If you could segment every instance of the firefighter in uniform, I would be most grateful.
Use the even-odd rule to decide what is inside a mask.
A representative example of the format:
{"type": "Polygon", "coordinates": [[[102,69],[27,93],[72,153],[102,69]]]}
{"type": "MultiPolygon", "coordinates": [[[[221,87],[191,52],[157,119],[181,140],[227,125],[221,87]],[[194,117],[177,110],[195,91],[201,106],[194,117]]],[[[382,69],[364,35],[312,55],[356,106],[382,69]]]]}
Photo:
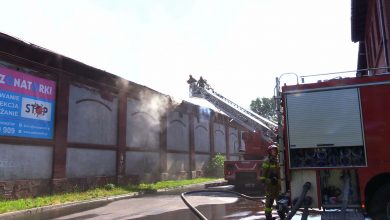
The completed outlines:
{"type": "MultiPolygon", "coordinates": [[[[265,187],[266,200],[265,205],[265,212],[266,220],[270,220],[274,218],[272,218],[272,206],[275,200],[279,197],[280,191],[280,185],[279,176],[280,168],[278,164],[278,149],[276,145],[270,145],[268,148],[268,158],[263,162],[262,167],[262,174],[260,178],[261,182],[264,183],[265,187]]],[[[284,220],[284,214],[278,212],[279,216],[284,220]]]]}

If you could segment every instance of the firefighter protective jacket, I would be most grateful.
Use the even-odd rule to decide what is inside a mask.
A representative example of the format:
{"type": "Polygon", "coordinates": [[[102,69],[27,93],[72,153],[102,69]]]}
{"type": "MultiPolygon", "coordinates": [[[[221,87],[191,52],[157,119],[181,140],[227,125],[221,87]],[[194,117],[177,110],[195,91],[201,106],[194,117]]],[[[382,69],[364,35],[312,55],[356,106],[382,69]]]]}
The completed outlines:
{"type": "Polygon", "coordinates": [[[276,158],[272,158],[272,159],[269,157],[263,162],[262,167],[262,173],[260,177],[261,182],[266,183],[266,185],[269,185],[273,182],[272,179],[276,179],[277,181],[275,185],[277,185],[277,182],[279,182],[279,170],[280,168],[276,158]]]}

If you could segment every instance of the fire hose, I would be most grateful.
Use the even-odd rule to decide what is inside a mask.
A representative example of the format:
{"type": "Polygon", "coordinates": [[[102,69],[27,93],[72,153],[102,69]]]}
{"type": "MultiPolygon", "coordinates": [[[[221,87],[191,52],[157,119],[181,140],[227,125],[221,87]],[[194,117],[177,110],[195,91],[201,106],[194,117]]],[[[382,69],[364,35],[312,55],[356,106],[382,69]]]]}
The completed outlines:
{"type": "MultiPolygon", "coordinates": [[[[309,206],[306,204],[311,203],[311,199],[310,197],[306,197],[306,194],[311,187],[311,183],[310,182],[306,182],[303,186],[303,190],[300,196],[295,204],[292,208],[290,212],[288,214],[286,218],[288,220],[289,220],[294,216],[297,211],[301,206],[304,201],[305,201],[305,207],[309,206]]],[[[306,216],[305,212],[303,216],[303,217],[306,216]]]]}
{"type": "MultiPolygon", "coordinates": [[[[248,200],[256,201],[260,201],[263,203],[265,202],[261,201],[266,198],[264,197],[253,197],[233,191],[227,190],[218,190],[210,189],[208,190],[197,190],[193,191],[185,192],[181,194],[181,198],[183,201],[187,206],[199,219],[203,220],[207,220],[207,218],[197,209],[189,203],[185,197],[188,195],[192,194],[208,192],[206,193],[228,193],[233,194],[248,200]]],[[[311,197],[306,197],[306,195],[308,191],[311,187],[311,183],[310,182],[306,182],[303,186],[303,190],[300,196],[297,201],[288,214],[286,218],[288,220],[290,220],[296,213],[300,207],[304,204],[304,211],[302,217],[302,219],[307,219],[308,212],[308,208],[312,201],[311,197]]]]}
{"type": "Polygon", "coordinates": [[[253,197],[243,194],[234,191],[226,190],[216,190],[211,189],[207,190],[197,190],[193,191],[185,192],[181,194],[181,198],[183,201],[187,206],[199,219],[203,220],[207,220],[207,218],[197,209],[190,204],[185,197],[186,196],[191,194],[202,193],[206,192],[209,193],[227,193],[234,194],[245,199],[255,201],[260,201],[263,203],[261,200],[265,199],[265,197],[253,197]]]}

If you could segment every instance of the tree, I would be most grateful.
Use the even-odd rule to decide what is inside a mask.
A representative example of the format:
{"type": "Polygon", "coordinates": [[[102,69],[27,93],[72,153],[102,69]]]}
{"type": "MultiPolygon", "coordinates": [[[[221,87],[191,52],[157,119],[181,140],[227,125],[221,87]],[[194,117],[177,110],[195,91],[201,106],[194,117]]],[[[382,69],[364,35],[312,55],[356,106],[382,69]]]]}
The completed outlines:
{"type": "Polygon", "coordinates": [[[262,98],[256,98],[256,99],[251,101],[250,108],[252,111],[260,115],[261,116],[273,121],[276,121],[277,119],[277,115],[275,111],[275,103],[273,99],[274,98],[268,98],[264,97],[262,98]]]}

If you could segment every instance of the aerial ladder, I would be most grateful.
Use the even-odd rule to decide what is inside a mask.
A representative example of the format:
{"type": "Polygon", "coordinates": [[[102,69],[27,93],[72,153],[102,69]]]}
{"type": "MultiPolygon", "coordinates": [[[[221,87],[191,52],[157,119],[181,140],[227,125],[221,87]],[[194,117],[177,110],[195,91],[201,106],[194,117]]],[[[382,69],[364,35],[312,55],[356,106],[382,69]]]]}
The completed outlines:
{"type": "Polygon", "coordinates": [[[230,160],[224,162],[224,175],[226,180],[230,183],[238,187],[245,186],[258,186],[262,161],[266,155],[267,147],[274,142],[277,138],[276,132],[278,127],[278,124],[259,115],[254,112],[241,107],[237,104],[218,93],[208,84],[206,80],[201,77],[197,80],[190,75],[190,79],[186,82],[189,84],[189,96],[192,97],[202,98],[213,104],[218,109],[230,117],[240,125],[248,130],[248,132],[243,132],[241,138],[244,142],[245,148],[243,156],[244,160],[234,161],[230,160]]]}
{"type": "Polygon", "coordinates": [[[276,123],[266,118],[259,115],[254,112],[241,107],[232,101],[223,96],[210,87],[210,85],[201,76],[199,80],[195,80],[190,74],[190,79],[188,80],[190,92],[190,97],[194,97],[201,98],[205,99],[234,120],[242,126],[253,132],[258,131],[258,132],[263,131],[261,132],[267,131],[267,136],[268,134],[271,138],[275,135],[274,133],[278,126],[276,123]]]}

